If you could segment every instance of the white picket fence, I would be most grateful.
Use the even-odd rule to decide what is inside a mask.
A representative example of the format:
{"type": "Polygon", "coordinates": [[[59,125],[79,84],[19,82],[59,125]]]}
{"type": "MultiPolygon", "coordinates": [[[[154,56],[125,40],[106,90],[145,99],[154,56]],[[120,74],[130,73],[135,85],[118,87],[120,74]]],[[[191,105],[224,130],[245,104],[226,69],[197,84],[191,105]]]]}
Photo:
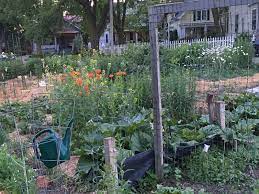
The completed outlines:
{"type": "MultiPolygon", "coordinates": [[[[191,45],[195,43],[203,43],[207,46],[211,48],[220,47],[233,47],[235,39],[235,36],[227,36],[223,37],[206,38],[198,39],[186,40],[170,41],[160,42],[160,46],[167,48],[172,49],[179,47],[183,45],[191,45]]],[[[113,49],[113,53],[120,54],[126,50],[130,46],[128,45],[139,46],[147,46],[151,44],[147,43],[130,43],[132,44],[116,45],[115,45],[113,49]]],[[[104,47],[106,48],[100,48],[100,51],[104,53],[110,53],[111,51],[109,47],[104,47]]]]}

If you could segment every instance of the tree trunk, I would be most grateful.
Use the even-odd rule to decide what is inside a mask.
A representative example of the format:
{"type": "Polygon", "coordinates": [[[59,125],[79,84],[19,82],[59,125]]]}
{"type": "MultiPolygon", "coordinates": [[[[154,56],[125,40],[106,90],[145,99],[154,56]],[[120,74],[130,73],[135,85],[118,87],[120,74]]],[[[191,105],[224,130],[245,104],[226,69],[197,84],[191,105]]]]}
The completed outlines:
{"type": "Polygon", "coordinates": [[[227,12],[228,14],[228,8],[226,7],[223,8],[214,8],[212,9],[212,13],[214,21],[214,24],[216,28],[216,33],[221,36],[224,35],[225,35],[227,28],[226,29],[227,22],[225,18],[224,20],[226,23],[224,24],[222,24],[222,17],[226,18],[228,16],[227,12]]]}
{"type": "Polygon", "coordinates": [[[5,32],[4,27],[1,23],[0,25],[0,53],[2,53],[4,48],[3,47],[3,46],[5,42],[5,32]]]}
{"type": "Polygon", "coordinates": [[[98,49],[99,47],[99,41],[100,37],[97,33],[95,34],[91,33],[90,37],[88,38],[90,38],[91,48],[94,49],[98,49]]]}
{"type": "Polygon", "coordinates": [[[116,31],[118,36],[118,44],[121,45],[125,43],[125,34],[123,29],[118,30],[116,31]]]}

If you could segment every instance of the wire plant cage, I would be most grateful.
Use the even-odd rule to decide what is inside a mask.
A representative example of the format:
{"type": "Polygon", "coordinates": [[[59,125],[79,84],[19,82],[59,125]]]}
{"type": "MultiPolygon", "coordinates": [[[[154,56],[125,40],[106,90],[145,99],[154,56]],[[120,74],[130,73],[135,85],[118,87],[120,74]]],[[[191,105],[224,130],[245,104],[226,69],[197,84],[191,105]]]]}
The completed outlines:
{"type": "MultiPolygon", "coordinates": [[[[20,107],[15,104],[9,103],[4,111],[4,116],[9,119],[10,129],[6,133],[6,123],[0,126],[1,141],[5,140],[9,154],[15,156],[19,162],[16,162],[18,167],[23,171],[23,181],[21,181],[20,193],[69,193],[69,188],[68,184],[69,178],[75,175],[75,173],[77,162],[73,164],[70,163],[70,146],[71,142],[74,117],[75,102],[74,99],[63,99],[54,97],[48,94],[42,94],[41,97],[32,97],[31,103],[29,105],[20,107]],[[25,117],[27,121],[23,121],[25,117]],[[22,116],[23,120],[20,122],[22,116]]],[[[74,161],[79,161],[76,159],[72,157],[74,161]]]]}

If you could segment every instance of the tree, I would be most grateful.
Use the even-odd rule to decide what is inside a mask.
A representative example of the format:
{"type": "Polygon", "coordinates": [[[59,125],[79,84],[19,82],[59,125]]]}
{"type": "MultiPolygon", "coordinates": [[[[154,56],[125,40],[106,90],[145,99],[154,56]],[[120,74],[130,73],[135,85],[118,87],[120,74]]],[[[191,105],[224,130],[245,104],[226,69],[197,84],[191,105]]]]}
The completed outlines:
{"type": "MultiPolygon", "coordinates": [[[[63,23],[63,9],[61,4],[59,1],[49,0],[39,1],[35,2],[33,10],[25,16],[24,21],[25,34],[26,38],[30,40],[34,40],[37,44],[37,47],[41,45],[42,41],[49,37],[53,37],[58,30],[59,30],[63,23]]],[[[39,51],[42,49],[36,49],[39,51]]]]}
{"type": "Polygon", "coordinates": [[[13,33],[21,33],[23,29],[21,24],[22,22],[23,14],[24,14],[28,11],[26,7],[31,0],[23,0],[25,1],[19,0],[0,0],[0,52],[2,52],[2,50],[7,41],[7,38],[8,34],[13,33]]]}
{"type": "Polygon", "coordinates": [[[81,16],[83,20],[82,23],[82,28],[87,30],[86,31],[86,32],[90,40],[92,48],[98,48],[99,46],[99,41],[100,37],[103,33],[107,26],[108,21],[109,5],[109,0],[64,0],[64,2],[70,14],[73,14],[81,16]]]}
{"type": "Polygon", "coordinates": [[[147,35],[148,33],[148,29],[149,23],[148,25],[149,20],[148,13],[148,7],[159,3],[162,1],[158,0],[138,0],[130,3],[130,5],[131,9],[129,9],[128,14],[126,18],[126,24],[128,28],[137,32],[143,40],[147,41],[148,37],[147,35]]]}
{"type": "Polygon", "coordinates": [[[217,35],[223,36],[226,33],[228,24],[228,9],[229,11],[228,7],[224,7],[222,8],[214,8],[212,9],[212,13],[214,21],[214,23],[217,35]]]}
{"type": "Polygon", "coordinates": [[[115,8],[113,12],[114,18],[114,27],[118,35],[118,43],[120,44],[124,44],[125,38],[124,30],[125,26],[126,14],[128,6],[130,2],[130,0],[123,0],[125,1],[118,0],[116,4],[115,8]]]}

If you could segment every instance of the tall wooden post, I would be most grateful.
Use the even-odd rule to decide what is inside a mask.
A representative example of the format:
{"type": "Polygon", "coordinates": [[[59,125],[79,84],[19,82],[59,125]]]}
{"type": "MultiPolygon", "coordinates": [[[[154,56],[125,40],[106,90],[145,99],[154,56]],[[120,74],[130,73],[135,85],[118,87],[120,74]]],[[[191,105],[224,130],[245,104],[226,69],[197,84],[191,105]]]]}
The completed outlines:
{"type": "Polygon", "coordinates": [[[224,101],[217,101],[216,103],[215,101],[216,112],[217,122],[223,130],[224,129],[225,129],[226,126],[225,121],[225,105],[224,101]]]}
{"type": "Polygon", "coordinates": [[[117,162],[117,152],[116,148],[115,139],[111,137],[107,138],[105,138],[104,141],[105,160],[105,164],[110,167],[111,167],[112,172],[116,179],[117,181],[118,179],[117,162]]]}
{"type": "Polygon", "coordinates": [[[149,30],[150,36],[151,53],[152,77],[152,82],[153,102],[153,106],[154,124],[153,124],[155,132],[154,142],[155,156],[155,168],[158,179],[161,180],[163,179],[163,148],[162,119],[162,115],[161,93],[160,72],[159,50],[159,48],[158,29],[156,25],[157,24],[151,23],[150,26],[150,32],[149,30]]]}
{"type": "Polygon", "coordinates": [[[212,124],[216,121],[215,114],[215,107],[214,98],[214,94],[210,93],[208,93],[207,96],[208,109],[209,119],[209,123],[212,124]]]}
{"type": "Polygon", "coordinates": [[[109,3],[110,10],[110,14],[109,12],[110,16],[110,45],[111,53],[113,52],[114,44],[114,38],[113,23],[113,0],[110,0],[109,2],[110,4],[109,3]]]}

